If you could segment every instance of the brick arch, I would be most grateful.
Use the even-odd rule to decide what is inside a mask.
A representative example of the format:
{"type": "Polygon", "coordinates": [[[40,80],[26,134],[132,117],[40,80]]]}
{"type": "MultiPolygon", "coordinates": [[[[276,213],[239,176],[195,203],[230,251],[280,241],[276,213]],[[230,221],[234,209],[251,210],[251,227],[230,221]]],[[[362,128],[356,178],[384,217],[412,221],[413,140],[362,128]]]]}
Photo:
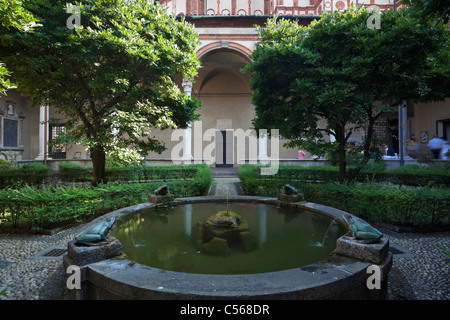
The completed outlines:
{"type": "Polygon", "coordinates": [[[211,43],[204,46],[197,50],[197,58],[200,60],[206,55],[216,50],[229,50],[233,51],[238,54],[239,54],[245,58],[250,62],[252,61],[251,54],[252,56],[252,50],[238,43],[234,42],[223,43],[223,41],[216,41],[211,43]]]}

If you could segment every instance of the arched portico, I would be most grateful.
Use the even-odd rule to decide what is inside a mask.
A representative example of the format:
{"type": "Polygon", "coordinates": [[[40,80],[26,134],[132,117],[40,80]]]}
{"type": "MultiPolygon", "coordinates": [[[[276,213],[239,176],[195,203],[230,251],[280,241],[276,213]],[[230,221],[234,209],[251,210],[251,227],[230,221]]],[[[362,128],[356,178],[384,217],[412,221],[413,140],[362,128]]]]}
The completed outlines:
{"type": "Polygon", "coordinates": [[[219,51],[229,51],[241,56],[245,59],[247,59],[248,63],[252,61],[251,56],[253,52],[251,49],[244,45],[239,43],[226,40],[222,40],[220,41],[215,41],[207,44],[201,47],[197,51],[197,58],[202,61],[211,53],[219,51]]]}
{"type": "Polygon", "coordinates": [[[198,50],[197,56],[201,62],[201,67],[193,85],[192,94],[204,104],[200,111],[201,119],[192,125],[193,135],[193,158],[197,159],[201,157],[205,160],[209,157],[216,166],[232,166],[240,161],[239,157],[248,157],[248,145],[242,146],[243,142],[237,143],[235,136],[235,132],[245,132],[251,127],[251,122],[255,115],[253,106],[251,104],[251,91],[249,85],[250,75],[241,71],[251,60],[252,51],[244,45],[230,41],[216,41],[205,45],[198,50]],[[214,150],[208,154],[208,146],[214,143],[214,150]],[[202,137],[201,142],[198,136],[202,137]]]}

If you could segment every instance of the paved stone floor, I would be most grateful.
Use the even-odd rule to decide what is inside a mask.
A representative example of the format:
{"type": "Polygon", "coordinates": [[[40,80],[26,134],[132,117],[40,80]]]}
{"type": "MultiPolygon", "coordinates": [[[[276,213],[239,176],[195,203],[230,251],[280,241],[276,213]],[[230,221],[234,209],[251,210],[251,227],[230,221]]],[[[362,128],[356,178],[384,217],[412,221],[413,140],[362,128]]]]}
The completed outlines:
{"type": "MultiPolygon", "coordinates": [[[[76,234],[82,230],[83,226],[79,226],[51,235],[18,235],[0,234],[0,300],[50,300],[62,298],[65,282],[65,274],[63,269],[61,256],[51,257],[46,257],[45,253],[50,249],[66,248],[67,242],[73,239],[76,234]]],[[[410,233],[398,233],[388,230],[381,229],[389,238],[393,248],[398,249],[394,255],[393,267],[389,276],[389,299],[396,300],[450,300],[450,263],[449,258],[439,246],[450,248],[450,232],[424,234],[410,233]]],[[[216,194],[231,193],[237,193],[235,186],[236,178],[216,178],[216,194]]]]}
{"type": "Polygon", "coordinates": [[[450,257],[446,255],[440,246],[444,246],[450,249],[450,232],[432,233],[425,234],[419,233],[398,233],[381,228],[379,229],[390,238],[390,248],[398,248],[405,253],[394,253],[394,261],[392,270],[389,276],[390,280],[389,285],[391,295],[391,299],[416,300],[450,300],[450,257]]]}

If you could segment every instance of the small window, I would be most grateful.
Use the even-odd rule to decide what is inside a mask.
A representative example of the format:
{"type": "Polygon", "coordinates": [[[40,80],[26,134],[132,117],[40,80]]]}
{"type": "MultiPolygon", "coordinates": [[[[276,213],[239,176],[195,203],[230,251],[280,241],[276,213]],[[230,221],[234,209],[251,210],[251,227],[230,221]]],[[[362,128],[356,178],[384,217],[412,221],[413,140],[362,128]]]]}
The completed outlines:
{"type": "Polygon", "coordinates": [[[4,119],[4,123],[3,140],[4,138],[3,145],[5,147],[18,147],[18,120],[4,119]]]}
{"type": "Polygon", "coordinates": [[[0,106],[0,152],[6,152],[5,154],[9,153],[10,151],[14,153],[18,152],[21,154],[23,150],[22,142],[22,138],[23,120],[25,117],[17,110],[15,102],[11,101],[5,101],[5,104],[2,103],[0,106]]]}
{"type": "MultiPolygon", "coordinates": [[[[51,146],[50,144],[49,148],[49,152],[50,156],[54,159],[66,159],[66,146],[51,146]]],[[[64,125],[50,125],[50,130],[49,141],[61,134],[66,132],[66,129],[64,125]]]]}

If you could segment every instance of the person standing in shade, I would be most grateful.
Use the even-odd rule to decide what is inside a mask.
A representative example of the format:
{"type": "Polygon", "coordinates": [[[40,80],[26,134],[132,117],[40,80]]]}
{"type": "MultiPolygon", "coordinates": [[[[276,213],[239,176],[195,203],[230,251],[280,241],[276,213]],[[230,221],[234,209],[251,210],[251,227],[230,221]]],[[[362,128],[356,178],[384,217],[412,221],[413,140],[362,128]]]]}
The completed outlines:
{"type": "Polygon", "coordinates": [[[442,147],[443,144],[447,142],[446,141],[436,135],[435,134],[434,138],[429,141],[427,145],[431,151],[434,157],[434,159],[439,159],[440,154],[442,147]]]}
{"type": "Polygon", "coordinates": [[[303,150],[299,150],[297,154],[297,158],[295,159],[304,159],[305,153],[303,150]]]}
{"type": "Polygon", "coordinates": [[[446,141],[446,142],[442,144],[441,155],[441,159],[444,160],[450,160],[450,153],[449,155],[450,149],[450,141],[446,141]]]}
{"type": "Polygon", "coordinates": [[[392,146],[385,145],[385,155],[390,156],[395,156],[395,154],[394,150],[392,146]]]}

